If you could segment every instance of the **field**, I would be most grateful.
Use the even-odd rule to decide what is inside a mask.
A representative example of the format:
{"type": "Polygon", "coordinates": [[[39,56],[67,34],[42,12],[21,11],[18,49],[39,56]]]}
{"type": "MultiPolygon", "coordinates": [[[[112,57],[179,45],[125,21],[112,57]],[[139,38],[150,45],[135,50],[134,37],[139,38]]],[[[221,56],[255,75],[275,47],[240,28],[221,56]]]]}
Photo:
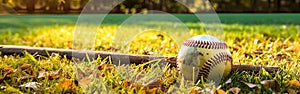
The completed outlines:
{"type": "MultiPolygon", "coordinates": [[[[147,66],[155,61],[140,65],[115,66],[111,64],[111,58],[102,59],[88,60],[89,64],[83,63],[75,63],[75,61],[66,59],[65,57],[53,54],[48,57],[26,54],[23,56],[8,56],[2,55],[0,58],[0,93],[78,93],[89,93],[93,92],[102,93],[177,93],[220,92],[235,93],[233,92],[258,94],[263,93],[299,93],[300,87],[300,59],[300,14],[219,14],[221,21],[225,36],[224,40],[227,44],[233,57],[233,64],[247,64],[269,66],[279,66],[282,70],[273,73],[269,73],[263,70],[258,73],[250,72],[232,72],[228,77],[224,77],[219,87],[214,87],[212,84],[201,81],[195,85],[190,85],[186,84],[178,77],[177,70],[168,66],[157,69],[147,66]]],[[[36,47],[47,47],[69,49],[74,49],[73,44],[73,33],[78,15],[33,15],[11,16],[0,16],[0,45],[24,45],[36,47]]],[[[148,32],[140,34],[130,41],[125,41],[130,43],[129,50],[119,49],[114,41],[119,25],[131,15],[123,15],[115,14],[107,16],[102,26],[98,27],[96,38],[93,44],[92,50],[112,52],[118,52],[134,54],[171,56],[176,56],[180,48],[181,44],[176,43],[173,38],[180,39],[183,37],[171,37],[159,29],[153,29],[148,32]]],[[[193,36],[207,33],[200,24],[193,15],[175,14],[190,30],[186,33],[193,36]]],[[[129,30],[138,29],[138,27],[127,29],[129,30]]],[[[156,66],[155,64],[150,66],[156,66]]]]}

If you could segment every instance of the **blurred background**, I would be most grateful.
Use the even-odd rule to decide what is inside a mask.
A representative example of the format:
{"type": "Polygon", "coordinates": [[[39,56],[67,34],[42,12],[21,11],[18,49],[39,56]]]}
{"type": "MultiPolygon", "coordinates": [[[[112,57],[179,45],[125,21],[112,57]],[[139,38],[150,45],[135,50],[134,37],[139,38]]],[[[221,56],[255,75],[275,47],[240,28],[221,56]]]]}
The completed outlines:
{"type": "MultiPolygon", "coordinates": [[[[210,7],[204,5],[211,3],[215,9],[217,13],[300,13],[300,0],[208,0],[211,2],[204,2],[204,0],[195,0],[188,3],[201,4],[204,6],[199,6],[195,5],[195,8],[205,10],[210,7]]],[[[79,14],[89,0],[0,0],[0,14],[16,14],[14,13],[23,14],[79,14]]],[[[146,13],[150,10],[158,10],[170,13],[193,13],[193,11],[187,8],[175,0],[126,0],[120,4],[113,9],[110,13],[125,14],[146,13]]],[[[93,3],[94,5],[87,7],[87,9],[101,14],[101,9],[106,6],[97,3],[93,3]]]]}

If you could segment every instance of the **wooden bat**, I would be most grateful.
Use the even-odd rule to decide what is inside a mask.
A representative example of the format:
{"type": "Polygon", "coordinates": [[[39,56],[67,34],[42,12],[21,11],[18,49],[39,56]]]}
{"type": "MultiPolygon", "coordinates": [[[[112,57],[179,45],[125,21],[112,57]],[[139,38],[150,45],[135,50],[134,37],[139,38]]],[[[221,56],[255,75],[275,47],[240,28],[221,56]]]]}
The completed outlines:
{"type": "MultiPolygon", "coordinates": [[[[83,59],[87,57],[88,56],[92,58],[96,58],[100,57],[102,59],[106,58],[109,56],[111,57],[113,61],[121,61],[130,64],[141,64],[148,61],[157,59],[161,59],[161,63],[165,63],[170,64],[171,68],[176,66],[176,56],[155,56],[145,55],[127,54],[113,53],[109,52],[93,51],[81,51],[77,50],[61,49],[48,48],[32,47],[24,46],[4,45],[0,45],[0,49],[1,55],[23,55],[25,51],[31,54],[35,54],[43,56],[49,56],[53,54],[58,54],[62,56],[66,56],[69,59],[75,58],[79,59],[83,59]]],[[[275,72],[281,69],[279,67],[267,66],[247,65],[238,64],[234,64],[231,69],[231,71],[250,71],[259,72],[263,67],[266,71],[271,72],[275,72]]]]}

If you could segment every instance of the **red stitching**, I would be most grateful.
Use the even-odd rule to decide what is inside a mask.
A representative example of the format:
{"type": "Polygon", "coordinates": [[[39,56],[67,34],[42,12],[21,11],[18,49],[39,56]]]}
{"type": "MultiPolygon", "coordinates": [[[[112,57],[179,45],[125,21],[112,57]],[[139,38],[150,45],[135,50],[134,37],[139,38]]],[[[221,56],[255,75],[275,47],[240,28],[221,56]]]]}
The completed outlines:
{"type": "MultiPolygon", "coordinates": [[[[201,71],[199,71],[197,80],[200,80],[202,75],[204,79],[202,80],[206,81],[209,74],[210,69],[214,68],[216,66],[221,63],[225,61],[229,61],[231,64],[232,60],[232,56],[229,54],[225,52],[221,52],[221,53],[215,55],[205,62],[201,69],[201,71]]],[[[177,69],[179,73],[181,73],[180,66],[178,66],[178,60],[176,63],[176,69],[177,69]]],[[[183,62],[182,60],[181,62],[183,62]]]]}
{"type": "MultiPolygon", "coordinates": [[[[221,63],[222,62],[229,60],[229,62],[232,62],[232,58],[231,55],[228,54],[224,52],[220,53],[214,56],[205,62],[204,65],[201,70],[203,71],[199,71],[198,78],[198,80],[202,78],[200,77],[203,76],[203,78],[207,78],[209,74],[209,70],[213,68],[217,65],[221,63]],[[206,65],[211,65],[209,66],[204,66],[206,65]]],[[[203,79],[206,80],[208,79],[203,79]]]]}
{"type": "Polygon", "coordinates": [[[195,40],[188,40],[184,42],[183,45],[193,47],[197,47],[209,49],[227,49],[228,47],[226,43],[222,42],[217,42],[209,41],[195,40]]]}

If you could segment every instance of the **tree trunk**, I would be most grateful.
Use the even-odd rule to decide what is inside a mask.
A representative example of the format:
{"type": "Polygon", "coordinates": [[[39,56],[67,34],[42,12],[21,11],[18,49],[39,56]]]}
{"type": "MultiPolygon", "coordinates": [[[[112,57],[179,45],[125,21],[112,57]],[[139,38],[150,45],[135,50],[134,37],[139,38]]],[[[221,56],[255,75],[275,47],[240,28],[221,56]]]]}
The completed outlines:
{"type": "Polygon", "coordinates": [[[27,9],[27,10],[29,13],[33,13],[35,9],[35,7],[34,9],[35,3],[37,1],[33,0],[25,0],[26,5],[27,9]]]}
{"type": "Polygon", "coordinates": [[[281,0],[276,0],[277,11],[279,12],[281,8],[281,0]]]}
{"type": "Polygon", "coordinates": [[[49,13],[56,13],[57,12],[58,4],[56,0],[49,0],[49,13]]]}
{"type": "Polygon", "coordinates": [[[71,0],[65,0],[65,2],[63,8],[63,9],[65,13],[69,13],[70,11],[71,0]]]}

